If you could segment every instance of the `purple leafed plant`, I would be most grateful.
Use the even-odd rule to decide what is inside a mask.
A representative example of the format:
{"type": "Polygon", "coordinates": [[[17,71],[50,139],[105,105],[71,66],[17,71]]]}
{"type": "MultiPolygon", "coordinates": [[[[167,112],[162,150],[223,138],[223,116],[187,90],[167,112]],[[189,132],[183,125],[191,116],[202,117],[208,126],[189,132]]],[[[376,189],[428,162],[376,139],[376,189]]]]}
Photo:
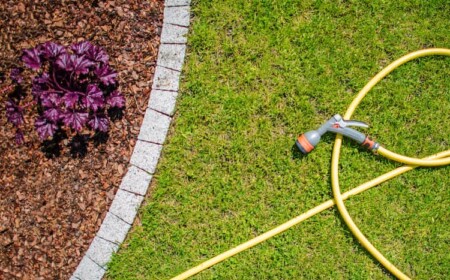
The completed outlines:
{"type": "MultiPolygon", "coordinates": [[[[83,41],[67,47],[51,42],[47,42],[31,49],[24,50],[21,59],[26,67],[36,72],[32,82],[31,93],[33,97],[33,104],[37,105],[37,118],[34,123],[36,131],[42,141],[53,138],[59,130],[65,131],[69,130],[78,133],[85,131],[104,132],[108,131],[110,119],[107,113],[109,109],[125,108],[125,98],[117,89],[117,73],[109,65],[109,57],[103,48],[92,44],[88,41],[83,41]]],[[[22,143],[24,138],[20,127],[24,122],[23,110],[31,104],[21,105],[24,95],[10,95],[6,103],[7,120],[17,128],[16,143],[22,143]]],[[[23,82],[20,69],[13,69],[10,75],[11,81],[18,86],[23,82]]]]}

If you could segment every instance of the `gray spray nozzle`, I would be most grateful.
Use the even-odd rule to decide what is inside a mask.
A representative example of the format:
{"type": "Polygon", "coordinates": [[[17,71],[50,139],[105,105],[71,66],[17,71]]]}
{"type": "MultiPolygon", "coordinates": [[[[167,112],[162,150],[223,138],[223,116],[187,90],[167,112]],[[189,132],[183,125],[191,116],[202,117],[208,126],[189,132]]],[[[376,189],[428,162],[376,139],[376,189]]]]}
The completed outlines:
{"type": "Polygon", "coordinates": [[[296,144],[299,149],[303,154],[307,154],[312,151],[319,142],[321,138],[321,136],[327,132],[331,132],[340,134],[350,138],[354,140],[364,146],[372,150],[378,148],[379,144],[373,141],[368,137],[364,134],[360,132],[348,127],[350,126],[369,127],[366,123],[360,121],[350,120],[345,120],[338,114],[336,114],[316,130],[309,131],[299,136],[296,142],[296,144]]]}
{"type": "Polygon", "coordinates": [[[296,144],[299,149],[303,154],[307,154],[312,151],[319,142],[321,138],[322,133],[321,135],[317,130],[313,130],[305,133],[299,136],[296,142],[296,144]]]}

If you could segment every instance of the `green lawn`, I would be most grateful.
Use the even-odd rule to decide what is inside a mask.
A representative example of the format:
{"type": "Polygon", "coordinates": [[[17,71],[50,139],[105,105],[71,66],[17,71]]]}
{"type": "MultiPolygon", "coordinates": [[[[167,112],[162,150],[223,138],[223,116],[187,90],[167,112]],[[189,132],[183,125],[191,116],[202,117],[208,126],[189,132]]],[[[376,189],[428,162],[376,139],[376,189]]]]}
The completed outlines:
{"type": "MultiPolygon", "coordinates": [[[[193,2],[193,20],[188,41],[188,51],[175,118],[147,199],[140,211],[138,222],[109,266],[107,279],[168,279],[218,254],[271,229],[331,197],[330,164],[333,135],[325,136],[314,152],[304,158],[293,146],[298,134],[317,127],[335,113],[343,114],[355,95],[377,72],[399,57],[413,51],[429,47],[450,47],[450,1],[292,1],[206,0],[193,2]]],[[[436,168],[419,168],[345,202],[356,223],[379,250],[402,271],[415,279],[446,279],[450,273],[450,216],[449,167],[436,168]]],[[[336,209],[332,208],[263,243],[197,275],[194,279],[393,279],[353,238],[336,209]]],[[[411,156],[423,157],[450,148],[450,57],[427,57],[408,63],[392,73],[371,92],[354,114],[354,118],[369,123],[368,133],[388,149],[411,156]]],[[[345,191],[400,165],[370,154],[347,139],[341,153],[341,189],[345,191]]]]}

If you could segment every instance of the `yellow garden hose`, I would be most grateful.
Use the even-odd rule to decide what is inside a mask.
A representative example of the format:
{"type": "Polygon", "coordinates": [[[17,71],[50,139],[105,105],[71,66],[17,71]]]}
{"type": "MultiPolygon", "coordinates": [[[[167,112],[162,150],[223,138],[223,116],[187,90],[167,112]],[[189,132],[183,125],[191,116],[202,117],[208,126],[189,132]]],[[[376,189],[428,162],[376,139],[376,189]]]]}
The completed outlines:
{"type": "MultiPolygon", "coordinates": [[[[350,216],[346,208],[340,191],[338,173],[338,166],[340,151],[342,140],[342,135],[337,134],[333,150],[332,159],[331,172],[332,186],[335,203],[343,219],[354,235],[363,246],[389,271],[395,276],[400,279],[410,279],[392,264],[369,242],[356,225],[350,216]]],[[[431,55],[445,55],[450,56],[450,49],[427,49],[414,52],[404,56],[390,64],[374,77],[359,93],[353,101],[344,116],[344,119],[350,119],[354,111],[366,94],[381,80],[396,68],[405,63],[416,58],[431,55]]],[[[450,157],[438,159],[426,159],[424,160],[403,156],[390,151],[380,146],[377,153],[389,159],[406,164],[417,166],[440,166],[450,164],[450,157]]]]}
{"type": "MultiPolygon", "coordinates": [[[[344,193],[340,192],[338,172],[340,151],[342,140],[342,134],[337,134],[333,149],[331,171],[332,186],[334,199],[331,199],[323,203],[261,235],[252,239],[206,261],[199,265],[192,268],[171,279],[178,280],[185,279],[198,273],[224,260],[260,243],[317,214],[324,210],[336,205],[343,219],[353,234],[364,247],[389,271],[395,276],[400,279],[410,279],[386,259],[367,239],[352,220],[345,206],[344,201],[350,197],[365,191],[386,181],[413,169],[419,166],[441,166],[450,164],[450,150],[445,151],[422,159],[412,158],[400,155],[390,151],[382,147],[376,147],[377,153],[387,158],[407,165],[403,166],[384,174],[349,191],[344,193]]],[[[450,56],[450,49],[436,48],[417,51],[404,56],[390,64],[374,77],[370,81],[358,94],[349,107],[343,119],[349,120],[356,108],[367,93],[381,80],[396,68],[405,63],[416,58],[432,55],[441,55],[450,56]]]]}

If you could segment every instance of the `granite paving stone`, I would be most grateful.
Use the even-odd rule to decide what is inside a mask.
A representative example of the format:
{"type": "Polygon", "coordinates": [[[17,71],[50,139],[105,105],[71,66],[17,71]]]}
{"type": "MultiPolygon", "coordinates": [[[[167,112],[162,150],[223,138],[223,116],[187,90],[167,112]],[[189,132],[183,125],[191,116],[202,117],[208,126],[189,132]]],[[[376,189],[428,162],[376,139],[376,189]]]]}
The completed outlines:
{"type": "Polygon", "coordinates": [[[170,116],[172,116],[175,112],[176,99],[178,95],[178,93],[176,92],[159,90],[153,89],[151,92],[149,101],[149,105],[148,107],[154,110],[161,112],[170,116]]]}
{"type": "Polygon", "coordinates": [[[171,119],[170,117],[166,115],[156,111],[152,109],[147,109],[144,118],[138,137],[139,141],[140,140],[146,141],[159,144],[163,144],[167,134],[170,125],[171,119]]]}
{"type": "Polygon", "coordinates": [[[151,143],[138,140],[135,145],[133,153],[131,158],[130,163],[150,173],[150,174],[154,174],[162,148],[162,146],[158,144],[151,143]]]}
{"type": "Polygon", "coordinates": [[[176,70],[178,71],[182,70],[183,63],[185,55],[186,45],[182,44],[162,44],[160,47],[158,56],[157,65],[176,70]]]}
{"type": "Polygon", "coordinates": [[[108,212],[102,223],[101,227],[97,233],[97,236],[107,240],[118,244],[122,243],[126,236],[131,226],[131,225],[125,222],[113,214],[108,212]]]}
{"type": "Polygon", "coordinates": [[[161,44],[186,44],[187,40],[188,28],[167,23],[163,23],[163,29],[161,35],[161,39],[160,37],[161,44]]]}
{"type": "Polygon", "coordinates": [[[119,189],[117,192],[109,210],[109,212],[115,215],[127,223],[132,224],[139,207],[142,202],[144,198],[143,196],[135,194],[119,189]]]}
{"type": "Polygon", "coordinates": [[[87,256],[97,264],[105,268],[111,257],[113,253],[114,253],[118,250],[119,246],[118,244],[107,241],[99,237],[95,237],[86,253],[87,256]]]}
{"type": "Polygon", "coordinates": [[[103,276],[105,272],[105,269],[100,266],[90,259],[86,257],[84,257],[79,264],[72,276],[71,279],[75,280],[79,279],[81,280],[102,279],[103,276]]]}
{"type": "Polygon", "coordinates": [[[122,180],[120,187],[120,189],[135,193],[144,196],[147,192],[148,187],[152,178],[151,174],[138,168],[134,166],[129,166],[128,171],[122,180]]]}
{"type": "Polygon", "coordinates": [[[182,26],[188,27],[190,19],[189,15],[190,11],[190,7],[188,6],[179,6],[173,7],[167,6],[164,10],[164,23],[167,23],[182,26]]]}
{"type": "Polygon", "coordinates": [[[174,6],[183,6],[190,5],[191,0],[166,0],[165,2],[165,6],[167,7],[174,6]]]}
{"type": "Polygon", "coordinates": [[[178,91],[179,87],[180,72],[178,71],[159,66],[157,66],[155,71],[153,84],[152,88],[155,89],[165,90],[172,91],[178,91]]]}

